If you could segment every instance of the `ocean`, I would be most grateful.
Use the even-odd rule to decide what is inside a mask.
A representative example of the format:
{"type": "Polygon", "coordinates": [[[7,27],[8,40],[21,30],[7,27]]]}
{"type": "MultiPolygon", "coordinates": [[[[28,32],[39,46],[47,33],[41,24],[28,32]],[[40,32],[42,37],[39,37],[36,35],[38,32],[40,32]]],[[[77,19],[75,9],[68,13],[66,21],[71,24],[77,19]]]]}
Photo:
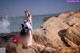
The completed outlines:
{"type": "MultiPolygon", "coordinates": [[[[0,17],[0,33],[5,33],[16,32],[20,32],[21,28],[21,24],[23,24],[24,20],[24,16],[9,17],[7,15],[6,17],[4,16],[5,17],[0,17]]],[[[33,29],[40,28],[41,23],[42,25],[43,19],[44,17],[47,16],[53,16],[53,14],[49,14],[49,15],[33,15],[32,18],[33,25],[33,29]]]]}

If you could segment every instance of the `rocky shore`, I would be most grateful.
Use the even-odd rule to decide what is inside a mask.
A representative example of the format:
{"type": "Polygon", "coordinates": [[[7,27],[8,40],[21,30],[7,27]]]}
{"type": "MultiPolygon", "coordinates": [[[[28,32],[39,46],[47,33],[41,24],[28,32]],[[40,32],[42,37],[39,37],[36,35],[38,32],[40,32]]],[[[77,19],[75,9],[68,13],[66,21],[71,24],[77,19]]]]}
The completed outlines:
{"type": "MultiPolygon", "coordinates": [[[[32,34],[33,32],[33,45],[31,46],[26,46],[28,47],[25,46],[21,47],[23,46],[18,46],[18,45],[12,42],[6,41],[2,39],[4,38],[0,38],[0,40],[2,40],[5,42],[0,43],[0,47],[5,47],[6,49],[6,53],[80,53],[80,10],[76,10],[74,11],[64,12],[60,14],[57,16],[50,17],[50,16],[45,17],[42,24],[41,25],[39,29],[37,29],[33,30],[32,34]],[[19,49],[21,50],[17,50],[17,48],[19,49]]],[[[13,36],[14,35],[19,35],[19,34],[17,31],[16,33],[4,34],[0,34],[0,36],[4,35],[6,36],[11,35],[11,37],[9,37],[5,40],[7,40],[13,36]]]]}

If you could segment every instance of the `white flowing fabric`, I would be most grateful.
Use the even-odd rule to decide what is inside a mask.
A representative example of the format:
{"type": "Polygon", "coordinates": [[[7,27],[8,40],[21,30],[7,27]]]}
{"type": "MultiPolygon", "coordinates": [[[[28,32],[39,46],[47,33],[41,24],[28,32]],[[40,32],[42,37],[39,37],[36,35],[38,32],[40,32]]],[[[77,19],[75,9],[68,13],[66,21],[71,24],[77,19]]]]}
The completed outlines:
{"type": "Polygon", "coordinates": [[[27,25],[29,30],[32,30],[32,25],[31,27],[30,23],[26,22],[26,26],[27,25]]]}

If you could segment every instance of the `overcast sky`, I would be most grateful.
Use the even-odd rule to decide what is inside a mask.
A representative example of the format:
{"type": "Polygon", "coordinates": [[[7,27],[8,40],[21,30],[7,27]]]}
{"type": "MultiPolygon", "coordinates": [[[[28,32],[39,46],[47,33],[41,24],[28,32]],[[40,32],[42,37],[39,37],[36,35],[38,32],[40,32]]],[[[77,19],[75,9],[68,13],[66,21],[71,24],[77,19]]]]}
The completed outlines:
{"type": "Polygon", "coordinates": [[[4,15],[13,16],[24,16],[24,12],[26,9],[30,11],[32,15],[36,15],[47,14],[53,14],[62,12],[70,10],[73,10],[80,9],[80,2],[68,2],[65,0],[0,0],[0,16],[6,16],[4,15]]]}

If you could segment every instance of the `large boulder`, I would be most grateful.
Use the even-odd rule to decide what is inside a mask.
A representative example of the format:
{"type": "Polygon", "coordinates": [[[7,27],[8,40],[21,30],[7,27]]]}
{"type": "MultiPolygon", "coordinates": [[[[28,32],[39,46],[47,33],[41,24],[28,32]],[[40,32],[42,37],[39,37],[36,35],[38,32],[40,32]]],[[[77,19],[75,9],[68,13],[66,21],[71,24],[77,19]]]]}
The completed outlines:
{"type": "Polygon", "coordinates": [[[42,29],[45,31],[45,35],[51,42],[51,44],[52,42],[55,47],[65,46],[65,45],[61,39],[61,35],[60,37],[59,32],[60,31],[64,29],[67,29],[69,26],[65,23],[62,21],[62,17],[61,19],[56,17],[51,17],[53,18],[50,18],[41,25],[42,29]],[[57,45],[57,43],[58,43],[58,44],[57,45]]]}
{"type": "Polygon", "coordinates": [[[80,45],[80,10],[76,10],[78,11],[74,11],[74,14],[66,19],[64,22],[69,25],[69,28],[65,31],[64,36],[65,39],[68,44],[73,47],[78,46],[80,45]]]}
{"type": "Polygon", "coordinates": [[[45,31],[41,29],[37,29],[33,31],[33,38],[36,43],[47,46],[54,47],[56,46],[53,46],[53,42],[50,40],[50,36],[47,36],[45,31]]]}
{"type": "Polygon", "coordinates": [[[80,10],[76,10],[76,11],[67,12],[61,13],[58,17],[54,17],[50,18],[46,21],[42,23],[41,28],[42,26],[41,30],[42,29],[45,31],[46,35],[51,42],[52,40],[52,42],[54,46],[59,46],[57,47],[62,46],[66,46],[64,45],[69,46],[75,46],[80,45],[80,10]],[[69,42],[69,40],[70,40],[70,41],[69,42]],[[57,45],[57,43],[58,43],[58,44],[57,45]],[[75,43],[76,43],[76,44],[75,45],[75,43]]]}
{"type": "Polygon", "coordinates": [[[80,25],[76,25],[78,26],[68,28],[65,33],[65,37],[64,35],[66,41],[67,41],[70,46],[79,46],[80,44],[80,25]]]}

